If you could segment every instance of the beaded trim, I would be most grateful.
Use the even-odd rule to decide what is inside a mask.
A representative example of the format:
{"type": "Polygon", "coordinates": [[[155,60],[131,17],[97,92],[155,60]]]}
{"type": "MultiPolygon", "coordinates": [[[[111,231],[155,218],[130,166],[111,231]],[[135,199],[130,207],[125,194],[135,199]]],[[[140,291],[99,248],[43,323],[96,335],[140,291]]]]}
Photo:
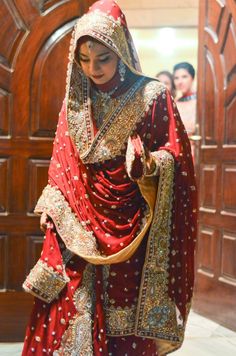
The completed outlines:
{"type": "Polygon", "coordinates": [[[77,148],[84,163],[93,163],[113,158],[120,155],[124,152],[129,136],[135,132],[137,125],[142,119],[145,114],[149,109],[156,97],[166,90],[162,84],[156,81],[151,81],[146,78],[141,77],[129,91],[121,101],[118,99],[112,99],[113,103],[111,110],[107,117],[104,120],[104,122],[97,134],[92,141],[92,125],[89,118],[89,110],[88,106],[83,110],[76,114],[76,99],[72,103],[75,108],[69,113],[68,120],[69,132],[77,148]]]}
{"type": "Polygon", "coordinates": [[[79,286],[75,293],[73,297],[73,301],[77,312],[74,317],[70,320],[68,328],[63,335],[60,347],[58,350],[54,351],[53,356],[72,356],[70,355],[92,356],[94,355],[93,348],[92,325],[92,319],[93,315],[95,298],[94,293],[94,277],[95,279],[94,267],[89,264],[85,268],[83,274],[83,278],[81,286],[79,286]]]}
{"type": "Polygon", "coordinates": [[[35,213],[40,213],[45,211],[53,220],[55,224],[57,230],[63,241],[68,249],[76,254],[81,255],[79,254],[94,256],[99,256],[100,252],[98,251],[97,246],[96,239],[92,231],[85,230],[81,223],[72,211],[68,203],[62,194],[60,190],[54,187],[47,185],[44,189],[39,199],[35,208],[35,213]]]}
{"type": "Polygon", "coordinates": [[[29,293],[34,295],[40,299],[48,303],[52,302],[58,295],[65,286],[70,280],[66,275],[65,270],[63,275],[57,271],[50,267],[46,263],[41,260],[39,260],[30,272],[25,281],[23,285],[24,290],[29,293]]]}
{"type": "Polygon", "coordinates": [[[135,334],[138,336],[154,338],[167,341],[165,353],[172,351],[180,346],[183,340],[184,330],[183,326],[178,325],[175,304],[168,295],[168,272],[170,233],[171,214],[174,177],[174,158],[168,151],[159,151],[154,155],[159,161],[160,176],[155,211],[148,241],[145,260],[140,287],[140,292],[138,304],[138,312],[136,322],[136,330],[135,334]]]}

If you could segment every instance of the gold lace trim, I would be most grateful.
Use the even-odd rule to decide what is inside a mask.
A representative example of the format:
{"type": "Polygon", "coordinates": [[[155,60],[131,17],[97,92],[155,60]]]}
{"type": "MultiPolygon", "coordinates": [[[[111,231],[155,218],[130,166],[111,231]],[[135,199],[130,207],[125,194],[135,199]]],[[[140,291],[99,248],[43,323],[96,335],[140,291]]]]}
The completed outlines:
{"type": "Polygon", "coordinates": [[[184,328],[179,325],[177,321],[177,317],[176,304],[168,297],[168,263],[170,235],[170,229],[172,202],[174,178],[174,160],[171,154],[166,151],[160,151],[155,153],[155,158],[159,160],[160,177],[155,210],[148,241],[144,266],[143,268],[138,305],[138,312],[136,322],[136,335],[144,337],[156,338],[166,353],[180,347],[183,339],[184,328]]]}
{"type": "MultiPolygon", "coordinates": [[[[81,157],[84,163],[93,163],[110,159],[122,154],[125,149],[128,138],[136,129],[137,125],[142,119],[145,114],[149,109],[153,102],[160,94],[166,90],[162,84],[156,81],[145,81],[136,92],[123,107],[119,98],[112,100],[110,113],[110,117],[106,118],[101,128],[98,132],[91,144],[87,142],[83,147],[89,147],[87,151],[83,151],[82,147],[82,140],[77,137],[86,137],[86,133],[88,129],[86,125],[86,112],[75,113],[75,110],[71,111],[69,109],[68,118],[68,123],[70,134],[78,150],[80,150],[81,157]],[[119,107],[119,114],[116,116],[111,115],[116,112],[119,107]]],[[[73,103],[69,103],[70,108],[73,103]]]]}
{"type": "Polygon", "coordinates": [[[76,291],[74,295],[73,299],[77,312],[74,317],[70,320],[68,328],[63,335],[60,348],[56,351],[54,351],[53,356],[69,356],[73,355],[88,356],[94,356],[93,349],[92,326],[92,318],[94,310],[94,287],[93,289],[95,273],[94,272],[94,267],[88,263],[83,273],[83,280],[81,285],[76,291]]]}
{"type": "Polygon", "coordinates": [[[35,213],[39,213],[45,211],[53,220],[56,226],[57,230],[59,234],[63,240],[67,248],[71,251],[80,255],[90,255],[95,256],[100,255],[96,245],[96,239],[92,231],[86,231],[81,224],[78,219],[72,211],[68,203],[62,194],[60,190],[54,187],[47,185],[44,189],[40,198],[39,199],[35,208],[35,213]]]}
{"type": "Polygon", "coordinates": [[[29,293],[34,295],[40,299],[48,303],[52,302],[65,286],[69,279],[66,275],[64,270],[64,275],[60,274],[51,267],[48,266],[46,262],[39,260],[33,268],[27,277],[23,285],[24,290],[29,293]]]}

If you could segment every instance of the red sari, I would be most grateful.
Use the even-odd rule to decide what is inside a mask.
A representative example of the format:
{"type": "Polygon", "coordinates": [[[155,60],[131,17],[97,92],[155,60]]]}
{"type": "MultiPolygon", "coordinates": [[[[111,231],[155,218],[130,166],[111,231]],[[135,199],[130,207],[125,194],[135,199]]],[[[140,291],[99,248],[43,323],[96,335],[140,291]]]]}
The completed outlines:
{"type": "MultiPolygon", "coordinates": [[[[196,190],[189,142],[172,97],[162,84],[141,74],[123,14],[114,1],[96,2],[88,13],[79,20],[72,39],[68,72],[66,97],[60,113],[49,172],[49,180],[35,208],[36,213],[46,212],[51,219],[47,229],[41,257],[24,282],[25,290],[35,295],[35,303],[26,333],[23,355],[133,355],[163,355],[180,347],[183,341],[184,332],[191,301],[193,285],[193,256],[196,232],[196,190]],[[109,112],[104,118],[102,126],[98,128],[94,119],[95,109],[91,103],[92,84],[84,75],[74,60],[78,40],[85,35],[96,38],[116,52],[125,64],[127,69],[125,83],[120,83],[118,73],[105,87],[95,88],[104,91],[111,89],[115,81],[119,88],[111,98],[109,112]],[[133,135],[138,135],[146,148],[150,151],[158,169],[151,176],[145,174],[136,182],[129,167],[135,166],[136,157],[127,143],[133,135]]],[[[140,161],[145,167],[145,154],[140,161]]],[[[140,171],[140,165],[136,164],[136,171],[140,171]]]]}

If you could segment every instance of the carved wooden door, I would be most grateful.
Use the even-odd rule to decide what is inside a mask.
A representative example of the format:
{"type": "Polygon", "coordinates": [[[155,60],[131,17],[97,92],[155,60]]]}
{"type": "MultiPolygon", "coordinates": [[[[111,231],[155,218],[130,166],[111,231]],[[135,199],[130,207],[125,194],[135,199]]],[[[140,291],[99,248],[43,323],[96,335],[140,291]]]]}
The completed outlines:
{"type": "Polygon", "coordinates": [[[32,303],[32,298],[22,291],[21,285],[30,268],[34,265],[40,254],[42,243],[42,234],[39,229],[39,218],[34,215],[33,210],[37,200],[43,188],[47,183],[47,172],[52,149],[52,142],[60,109],[65,91],[66,71],[70,36],[75,20],[85,12],[93,1],[71,0],[1,0],[0,5],[0,153],[0,326],[0,341],[22,340],[32,303]]]}
{"type": "Polygon", "coordinates": [[[201,131],[202,141],[200,147],[200,216],[195,297],[195,310],[228,327],[236,330],[236,7],[235,0],[200,0],[199,44],[198,93],[198,115],[201,131]]]}

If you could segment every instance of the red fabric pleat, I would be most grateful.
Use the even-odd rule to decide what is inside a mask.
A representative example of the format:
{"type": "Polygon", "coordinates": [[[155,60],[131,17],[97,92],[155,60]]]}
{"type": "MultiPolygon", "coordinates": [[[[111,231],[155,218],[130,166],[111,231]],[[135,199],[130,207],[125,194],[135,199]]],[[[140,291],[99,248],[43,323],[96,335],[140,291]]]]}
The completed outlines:
{"type": "Polygon", "coordinates": [[[103,290],[103,279],[102,266],[96,266],[96,274],[95,285],[96,299],[94,317],[93,337],[94,355],[97,356],[108,356],[108,352],[106,338],[105,321],[103,307],[103,301],[104,297],[103,290]]]}

